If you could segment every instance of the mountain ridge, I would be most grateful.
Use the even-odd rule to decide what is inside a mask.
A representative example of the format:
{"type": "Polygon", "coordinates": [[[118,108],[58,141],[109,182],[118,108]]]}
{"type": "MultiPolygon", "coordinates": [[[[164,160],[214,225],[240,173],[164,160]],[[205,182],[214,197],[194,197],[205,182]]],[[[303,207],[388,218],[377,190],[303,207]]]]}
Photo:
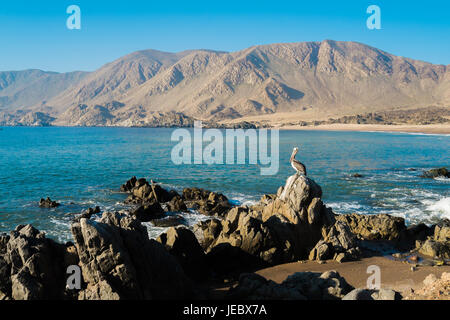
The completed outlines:
{"type": "MultiPolygon", "coordinates": [[[[43,112],[54,119],[52,125],[144,125],[157,113],[181,113],[188,117],[211,121],[244,120],[259,116],[270,117],[285,113],[300,120],[320,119],[372,112],[433,106],[448,107],[450,103],[450,66],[438,65],[393,55],[382,50],[356,42],[325,40],[320,42],[296,42],[253,46],[240,51],[228,52],[209,50],[189,50],[177,53],[171,53],[148,49],[134,52],[104,65],[96,71],[80,75],[52,92],[51,96],[39,99],[39,94],[34,94],[35,102],[25,107],[30,112],[43,112]]],[[[0,75],[0,112],[10,108],[1,105],[4,99],[0,75]]]]}

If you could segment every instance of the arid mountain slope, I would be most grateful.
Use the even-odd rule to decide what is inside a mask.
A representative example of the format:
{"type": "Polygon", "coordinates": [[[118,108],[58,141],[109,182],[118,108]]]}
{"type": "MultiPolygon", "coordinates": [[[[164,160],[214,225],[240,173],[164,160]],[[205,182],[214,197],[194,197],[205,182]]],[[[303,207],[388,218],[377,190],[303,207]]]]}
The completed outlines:
{"type": "Polygon", "coordinates": [[[39,105],[44,104],[50,99],[62,92],[72,85],[81,81],[87,74],[86,72],[75,72],[65,73],[47,72],[39,70],[27,70],[23,71],[10,71],[0,72],[0,111],[5,110],[13,110],[27,108],[33,105],[39,105]]]}
{"type": "Polygon", "coordinates": [[[299,120],[323,119],[370,112],[433,106],[446,107],[450,106],[450,66],[437,65],[396,56],[372,47],[353,42],[339,42],[327,40],[322,42],[291,43],[256,46],[237,52],[230,53],[202,50],[187,51],[175,54],[149,50],[136,52],[114,61],[91,73],[44,103],[40,100],[31,106],[38,112],[45,106],[57,125],[145,125],[154,115],[175,112],[200,119],[219,121],[235,119],[249,119],[262,116],[268,118],[284,114],[299,120]]]}

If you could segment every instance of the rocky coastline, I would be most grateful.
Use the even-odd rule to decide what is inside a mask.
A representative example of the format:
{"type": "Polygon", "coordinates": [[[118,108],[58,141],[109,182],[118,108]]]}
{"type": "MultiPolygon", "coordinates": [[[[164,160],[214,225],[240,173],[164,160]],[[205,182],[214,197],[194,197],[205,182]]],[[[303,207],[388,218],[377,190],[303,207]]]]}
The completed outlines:
{"type": "MultiPolygon", "coordinates": [[[[280,284],[253,273],[259,269],[299,261],[334,262],[345,263],[372,256],[386,256],[412,264],[410,268],[419,268],[423,265],[445,266],[450,262],[450,220],[443,220],[434,226],[420,225],[406,226],[404,219],[387,215],[336,215],[322,200],[322,189],[313,179],[299,175],[288,177],[286,186],[281,186],[276,194],[264,195],[257,204],[250,206],[233,206],[223,194],[198,188],[185,188],[181,194],[173,190],[167,190],[151,180],[132,178],[122,185],[120,190],[128,195],[126,202],[135,208],[126,212],[101,212],[99,208],[91,209],[75,217],[71,226],[73,242],[62,244],[46,237],[44,233],[29,225],[20,225],[8,234],[0,234],[0,300],[33,300],[56,299],[69,300],[212,299],[211,283],[236,283],[221,297],[226,299],[363,300],[390,300],[402,298],[399,293],[388,289],[373,290],[352,287],[337,271],[294,273],[280,284]],[[183,214],[189,207],[210,218],[190,227],[183,225],[183,214]],[[81,271],[80,287],[73,289],[68,286],[68,269],[76,265],[81,271]],[[169,228],[156,239],[150,239],[144,222],[169,228]]],[[[442,281],[449,278],[443,274],[442,281]]]]}

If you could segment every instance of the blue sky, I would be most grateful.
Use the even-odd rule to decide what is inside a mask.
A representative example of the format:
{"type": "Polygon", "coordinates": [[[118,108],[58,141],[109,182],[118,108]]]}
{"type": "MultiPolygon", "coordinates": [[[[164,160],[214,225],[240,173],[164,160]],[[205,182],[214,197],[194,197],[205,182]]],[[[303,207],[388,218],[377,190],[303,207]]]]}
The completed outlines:
{"type": "Polygon", "coordinates": [[[235,1],[174,1],[134,0],[118,1],[72,0],[68,1],[2,0],[0,4],[0,70],[20,70],[30,68],[63,72],[77,70],[92,71],[109,62],[133,51],[150,48],[170,52],[202,48],[227,51],[237,51],[253,45],[270,43],[332,40],[358,41],[398,55],[440,64],[450,64],[450,0],[415,1],[392,0],[290,1],[283,0],[235,1]],[[367,7],[374,4],[381,8],[382,30],[370,30],[366,27],[367,7]],[[81,8],[81,30],[70,30],[66,28],[67,13],[66,8],[73,3],[81,8]]]}

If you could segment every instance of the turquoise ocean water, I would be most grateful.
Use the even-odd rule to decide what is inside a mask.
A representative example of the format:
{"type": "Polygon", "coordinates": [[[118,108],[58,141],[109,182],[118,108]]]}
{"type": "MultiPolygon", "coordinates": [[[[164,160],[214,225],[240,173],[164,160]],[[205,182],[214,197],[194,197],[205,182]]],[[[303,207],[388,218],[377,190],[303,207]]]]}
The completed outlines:
{"type": "MultiPolygon", "coordinates": [[[[247,204],[258,200],[262,194],[275,192],[294,172],[289,163],[289,159],[293,146],[301,147],[298,157],[307,167],[309,176],[322,186],[325,203],[337,213],[349,213],[354,212],[366,214],[387,213],[403,217],[410,223],[424,222],[432,223],[444,217],[450,218],[450,179],[426,179],[418,177],[426,169],[450,165],[450,136],[399,133],[361,132],[293,131],[280,131],[280,169],[275,176],[261,176],[259,165],[175,165],[171,160],[171,150],[177,143],[171,141],[172,129],[134,128],[112,128],[4,127],[0,132],[0,232],[7,232],[19,224],[30,223],[50,236],[61,241],[70,239],[69,225],[72,218],[83,210],[98,205],[104,210],[118,210],[126,208],[122,203],[126,196],[118,192],[119,186],[132,176],[151,178],[167,187],[181,191],[183,187],[200,187],[223,193],[235,203],[247,204]],[[54,209],[42,209],[38,207],[39,198],[48,196],[61,203],[61,207],[54,209]],[[361,173],[364,178],[352,178],[351,173],[361,173]]],[[[187,218],[190,223],[205,218],[192,212],[187,218]]],[[[154,228],[154,235],[163,230],[154,228]]]]}

